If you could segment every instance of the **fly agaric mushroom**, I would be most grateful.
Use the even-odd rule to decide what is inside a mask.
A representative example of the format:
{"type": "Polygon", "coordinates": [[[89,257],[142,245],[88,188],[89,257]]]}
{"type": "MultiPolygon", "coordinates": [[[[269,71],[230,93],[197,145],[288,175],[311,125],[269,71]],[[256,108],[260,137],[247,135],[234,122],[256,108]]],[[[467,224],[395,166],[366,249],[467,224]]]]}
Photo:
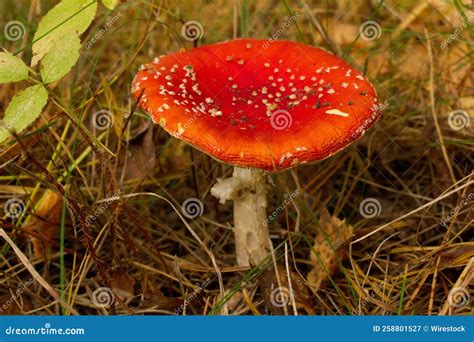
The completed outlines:
{"type": "Polygon", "coordinates": [[[266,258],[270,250],[270,241],[266,219],[267,195],[266,172],[277,172],[302,164],[327,158],[362,136],[380,117],[375,90],[365,77],[339,58],[321,49],[290,41],[274,41],[270,45],[267,40],[247,39],[236,39],[163,56],[142,67],[134,79],[132,92],[142,108],[149,113],[151,118],[173,136],[186,142],[217,160],[234,166],[233,177],[224,180],[219,179],[210,192],[223,203],[227,200],[234,200],[234,222],[237,262],[239,266],[256,265],[266,258]]]}

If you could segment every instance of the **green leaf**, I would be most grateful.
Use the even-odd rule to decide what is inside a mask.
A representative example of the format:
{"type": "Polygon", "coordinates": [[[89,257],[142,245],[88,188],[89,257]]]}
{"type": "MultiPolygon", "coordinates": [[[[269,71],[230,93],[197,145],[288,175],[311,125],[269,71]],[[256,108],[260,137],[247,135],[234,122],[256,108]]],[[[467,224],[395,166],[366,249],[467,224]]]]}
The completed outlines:
{"type": "Polygon", "coordinates": [[[0,83],[15,82],[23,80],[27,78],[29,72],[28,68],[20,58],[14,56],[8,52],[0,52],[0,83]]]}
{"type": "Polygon", "coordinates": [[[67,74],[76,63],[79,57],[79,51],[81,47],[80,39],[74,35],[63,34],[56,42],[52,49],[45,55],[41,61],[41,75],[44,82],[47,83],[55,82],[67,74]]]}
{"type": "Polygon", "coordinates": [[[5,113],[5,117],[3,119],[3,124],[0,128],[0,142],[4,142],[10,135],[9,129],[16,132],[20,132],[31,124],[41,113],[47,102],[48,97],[48,93],[44,86],[40,84],[25,89],[17,94],[11,101],[5,113]]]}
{"type": "Polygon", "coordinates": [[[109,9],[111,10],[115,8],[115,7],[118,3],[120,1],[116,0],[102,0],[103,5],[109,9]]]}
{"type": "Polygon", "coordinates": [[[63,35],[80,36],[88,27],[91,23],[95,15],[97,7],[97,0],[63,0],[46,14],[41,20],[35,33],[33,40],[33,56],[31,64],[33,66],[37,64],[54,46],[60,40],[63,35]]]}

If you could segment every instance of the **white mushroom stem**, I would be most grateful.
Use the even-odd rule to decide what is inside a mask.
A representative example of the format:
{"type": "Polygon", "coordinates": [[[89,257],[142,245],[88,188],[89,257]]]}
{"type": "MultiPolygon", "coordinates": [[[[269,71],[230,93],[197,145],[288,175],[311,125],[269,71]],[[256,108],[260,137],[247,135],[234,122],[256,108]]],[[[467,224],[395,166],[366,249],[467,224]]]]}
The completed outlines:
{"type": "Polygon", "coordinates": [[[238,266],[255,266],[265,259],[270,251],[269,244],[270,243],[266,213],[267,201],[267,185],[265,181],[265,175],[257,169],[234,167],[233,176],[223,180],[219,178],[211,190],[211,194],[219,199],[222,204],[227,200],[234,200],[234,226],[236,253],[238,266]]]}

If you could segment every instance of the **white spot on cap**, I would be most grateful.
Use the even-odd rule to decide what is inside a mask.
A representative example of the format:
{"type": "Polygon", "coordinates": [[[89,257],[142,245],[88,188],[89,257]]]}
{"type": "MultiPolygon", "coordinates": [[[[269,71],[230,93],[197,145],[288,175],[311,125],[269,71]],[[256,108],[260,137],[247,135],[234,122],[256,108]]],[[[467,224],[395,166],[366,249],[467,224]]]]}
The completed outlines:
{"type": "Polygon", "coordinates": [[[178,135],[182,135],[183,132],[184,134],[185,129],[180,122],[179,124],[178,122],[178,132],[177,130],[178,135]]]}
{"type": "Polygon", "coordinates": [[[292,157],[294,155],[290,152],[287,153],[280,158],[279,163],[280,165],[285,161],[292,157]]]}
{"type": "Polygon", "coordinates": [[[192,87],[192,90],[195,92],[199,95],[200,95],[202,94],[200,90],[199,91],[199,86],[198,84],[194,84],[192,87]]]}
{"type": "Polygon", "coordinates": [[[214,117],[217,116],[222,116],[222,111],[220,111],[214,108],[213,108],[208,111],[212,114],[210,115],[214,117]]]}
{"type": "Polygon", "coordinates": [[[343,112],[338,109],[331,109],[324,112],[327,114],[336,115],[344,117],[348,117],[350,115],[347,113],[343,112]]]}

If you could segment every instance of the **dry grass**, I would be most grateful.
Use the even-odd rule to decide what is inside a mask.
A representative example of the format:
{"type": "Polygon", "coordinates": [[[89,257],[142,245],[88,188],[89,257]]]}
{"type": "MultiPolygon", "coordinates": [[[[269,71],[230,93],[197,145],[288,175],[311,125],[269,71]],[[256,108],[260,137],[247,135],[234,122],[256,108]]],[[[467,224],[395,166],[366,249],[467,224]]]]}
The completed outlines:
{"type": "MultiPolygon", "coordinates": [[[[21,139],[3,146],[0,155],[0,201],[19,198],[27,205],[17,220],[4,216],[0,223],[4,233],[0,258],[0,302],[3,313],[47,315],[54,314],[274,314],[361,315],[452,314],[473,314],[471,304],[449,306],[448,295],[453,288],[464,298],[472,297],[473,221],[474,110],[473,55],[474,22],[462,18],[471,18],[474,12],[459,1],[449,5],[442,1],[332,1],[221,1],[157,1],[125,1],[111,14],[102,5],[92,26],[82,37],[85,44],[103,27],[107,16],[120,19],[89,49],[82,49],[80,61],[68,76],[50,89],[53,94],[39,122],[20,135],[21,139]],[[269,225],[275,252],[262,267],[250,270],[234,268],[231,204],[221,205],[208,192],[217,179],[232,171],[153,126],[143,112],[135,111],[129,94],[131,81],[139,65],[168,52],[193,46],[179,35],[184,22],[197,19],[204,28],[203,44],[244,36],[266,39],[280,29],[290,11],[301,15],[279,38],[296,40],[330,49],[367,74],[377,88],[381,102],[388,102],[382,119],[363,139],[325,161],[271,176],[274,184],[268,212],[280,206],[285,195],[300,189],[298,197],[269,225]],[[181,204],[188,198],[198,198],[204,205],[203,216],[183,222],[179,216],[181,204]],[[359,26],[367,20],[376,20],[382,30],[379,38],[368,42],[358,37],[359,26]],[[471,114],[471,125],[457,131],[449,124],[448,113],[461,109],[471,114]],[[110,111],[114,119],[112,128],[101,131],[93,126],[93,114],[100,110],[110,111]],[[377,199],[381,209],[378,217],[363,218],[358,205],[367,198],[377,199]],[[100,286],[114,290],[114,304],[100,308],[92,299],[100,286]],[[289,287],[295,292],[294,301],[284,298],[289,287]],[[440,45],[457,31],[458,35],[444,48],[440,45]],[[268,283],[270,273],[279,283],[268,283]],[[282,298],[285,305],[273,305],[282,298]]],[[[25,24],[28,32],[22,40],[11,42],[2,37],[2,46],[29,61],[31,54],[29,43],[40,19],[55,2],[1,0],[1,24],[17,19],[25,24]]],[[[2,112],[15,93],[32,80],[1,86],[0,100],[2,112]]]]}

